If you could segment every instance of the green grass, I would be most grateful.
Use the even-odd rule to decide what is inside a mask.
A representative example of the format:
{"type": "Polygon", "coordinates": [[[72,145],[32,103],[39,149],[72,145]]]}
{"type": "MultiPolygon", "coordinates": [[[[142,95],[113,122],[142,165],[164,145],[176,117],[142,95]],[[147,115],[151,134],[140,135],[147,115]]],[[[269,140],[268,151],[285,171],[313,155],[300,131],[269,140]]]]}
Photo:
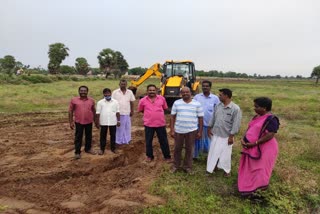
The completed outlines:
{"type": "Polygon", "coordinates": [[[234,93],[234,100],[241,108],[243,112],[243,117],[241,130],[237,137],[238,141],[245,131],[248,122],[254,114],[253,107],[253,98],[260,96],[267,96],[273,99],[273,112],[280,117],[281,127],[277,135],[280,151],[268,190],[260,193],[265,199],[258,204],[248,200],[241,199],[237,191],[237,172],[240,156],[240,147],[238,143],[234,147],[232,157],[232,178],[224,179],[221,172],[209,177],[205,177],[205,169],[206,165],[205,158],[199,163],[194,163],[195,175],[189,177],[183,173],[170,174],[168,168],[157,180],[150,189],[151,193],[158,195],[167,199],[168,203],[164,205],[145,209],[143,213],[298,213],[320,213],[320,148],[319,144],[320,126],[320,89],[310,81],[288,81],[284,80],[248,81],[217,81],[213,83],[212,91],[217,94],[219,88],[229,87],[234,93]]]}
{"type": "MultiPolygon", "coordinates": [[[[273,113],[279,116],[281,125],[279,132],[276,136],[279,143],[279,156],[271,180],[269,189],[261,194],[264,198],[263,202],[257,203],[241,199],[237,191],[237,172],[240,155],[240,147],[237,142],[233,147],[232,162],[232,176],[227,179],[222,176],[222,171],[208,177],[205,174],[206,162],[204,157],[198,162],[194,164],[195,175],[188,176],[182,172],[175,174],[169,174],[169,167],[165,168],[150,188],[150,193],[166,198],[167,203],[161,206],[149,207],[139,211],[146,213],[320,213],[320,140],[320,88],[310,81],[267,80],[249,81],[214,80],[212,90],[216,95],[219,88],[230,88],[234,94],[234,102],[241,107],[243,114],[242,126],[240,132],[236,138],[238,142],[246,130],[248,122],[254,114],[253,107],[253,98],[260,96],[269,96],[273,101],[273,113]]],[[[0,95],[2,99],[0,103],[0,112],[7,114],[24,112],[45,111],[67,111],[71,97],[79,95],[77,91],[80,85],[88,85],[90,95],[96,100],[101,98],[103,88],[108,87],[112,90],[118,88],[119,80],[96,80],[80,79],[76,81],[54,81],[50,83],[43,83],[23,85],[16,85],[4,84],[0,85],[0,95]]],[[[148,83],[160,84],[156,79],[151,79],[139,87],[138,93],[143,94],[148,83]]]]}
{"type": "Polygon", "coordinates": [[[43,83],[27,85],[0,85],[0,96],[2,97],[2,101],[0,104],[0,112],[9,113],[25,112],[40,111],[59,111],[63,110],[67,111],[70,100],[73,96],[78,96],[78,87],[82,85],[87,85],[89,88],[89,96],[93,97],[96,101],[102,97],[102,89],[106,87],[113,89],[118,88],[118,81],[110,80],[98,80],[96,81],[79,81],[75,82],[71,81],[60,81],[47,84],[43,83]]]}

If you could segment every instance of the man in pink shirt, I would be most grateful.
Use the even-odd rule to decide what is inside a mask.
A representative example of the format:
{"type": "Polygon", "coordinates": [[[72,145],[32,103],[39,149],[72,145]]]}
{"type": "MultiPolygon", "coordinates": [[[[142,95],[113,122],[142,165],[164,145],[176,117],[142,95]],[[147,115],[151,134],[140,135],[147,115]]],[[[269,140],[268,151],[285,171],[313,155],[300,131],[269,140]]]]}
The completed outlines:
{"type": "Polygon", "coordinates": [[[156,86],[151,84],[147,86],[147,96],[141,99],[138,106],[138,111],[144,114],[143,118],[145,129],[146,153],[148,163],[154,159],[153,152],[152,139],[153,141],[154,132],[158,133],[157,134],[161,149],[165,160],[169,160],[171,159],[167,136],[166,127],[166,122],[164,112],[164,110],[168,108],[167,104],[163,96],[157,95],[156,86]]]}
{"type": "Polygon", "coordinates": [[[94,120],[95,112],[95,101],[91,98],[87,96],[89,90],[87,86],[80,86],[78,90],[80,96],[72,98],[69,108],[69,118],[70,128],[73,130],[75,126],[75,159],[80,159],[81,157],[80,155],[81,151],[83,132],[85,129],[85,152],[89,154],[95,154],[91,148],[92,138],[92,124],[94,120]]]}

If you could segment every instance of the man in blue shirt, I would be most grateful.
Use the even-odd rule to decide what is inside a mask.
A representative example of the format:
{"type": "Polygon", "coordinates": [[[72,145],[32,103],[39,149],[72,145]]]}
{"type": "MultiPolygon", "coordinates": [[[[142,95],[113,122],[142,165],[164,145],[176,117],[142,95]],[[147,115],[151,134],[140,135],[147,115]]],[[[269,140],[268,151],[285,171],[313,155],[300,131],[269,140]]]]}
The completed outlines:
{"type": "Polygon", "coordinates": [[[199,156],[203,153],[208,153],[209,151],[211,139],[209,137],[207,132],[210,119],[213,115],[215,106],[219,104],[220,102],[219,97],[211,93],[211,90],[212,82],[207,80],[203,80],[205,81],[202,81],[202,89],[203,93],[197,94],[194,98],[194,100],[196,100],[201,103],[204,112],[203,125],[203,131],[202,136],[200,139],[196,139],[194,149],[193,159],[198,161],[199,156]]]}

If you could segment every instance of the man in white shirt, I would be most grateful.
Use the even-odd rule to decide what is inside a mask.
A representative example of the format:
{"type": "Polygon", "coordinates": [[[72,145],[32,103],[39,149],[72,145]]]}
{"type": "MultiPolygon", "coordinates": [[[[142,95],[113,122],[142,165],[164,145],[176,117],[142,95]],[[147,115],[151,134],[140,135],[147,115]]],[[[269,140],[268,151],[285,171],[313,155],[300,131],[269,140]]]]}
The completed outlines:
{"type": "Polygon", "coordinates": [[[106,141],[108,129],[109,129],[110,135],[110,141],[111,151],[115,153],[116,130],[117,129],[115,128],[120,126],[120,110],[118,101],[112,98],[111,95],[111,91],[109,88],[105,88],[103,91],[104,98],[99,101],[97,103],[95,123],[97,128],[100,128],[100,148],[99,155],[103,155],[105,150],[106,145],[106,141]]]}
{"type": "Polygon", "coordinates": [[[120,88],[113,91],[112,94],[112,98],[118,101],[120,108],[120,118],[121,126],[117,127],[116,136],[116,143],[119,144],[129,144],[131,140],[131,118],[129,118],[133,115],[134,111],[133,105],[133,101],[135,101],[135,97],[132,91],[128,89],[127,88],[127,81],[123,79],[121,79],[119,84],[120,88]]]}

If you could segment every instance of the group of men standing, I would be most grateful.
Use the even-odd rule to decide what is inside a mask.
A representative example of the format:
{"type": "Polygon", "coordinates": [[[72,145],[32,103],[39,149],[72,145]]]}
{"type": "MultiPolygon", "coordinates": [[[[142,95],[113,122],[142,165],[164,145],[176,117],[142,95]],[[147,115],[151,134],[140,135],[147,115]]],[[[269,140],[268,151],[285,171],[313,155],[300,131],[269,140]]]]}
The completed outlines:
{"type": "Polygon", "coordinates": [[[232,91],[225,88],[219,90],[219,96],[212,94],[211,91],[212,82],[205,80],[202,83],[202,93],[198,94],[192,99],[190,89],[186,87],[181,90],[182,99],[175,101],[173,105],[171,113],[170,132],[171,136],[174,137],[175,144],[174,149],[174,163],[172,168],[172,172],[176,172],[181,168],[180,164],[181,160],[181,152],[184,145],[185,153],[182,169],[187,173],[192,174],[192,164],[193,160],[198,160],[201,153],[208,153],[207,162],[207,173],[212,173],[214,169],[219,168],[224,170],[226,178],[230,176],[231,166],[231,156],[232,146],[234,139],[234,135],[240,130],[241,114],[240,107],[231,101],[232,91]]]}
{"type": "Polygon", "coordinates": [[[92,98],[88,97],[89,90],[87,86],[80,86],[78,90],[80,96],[72,98],[69,107],[69,118],[70,128],[75,130],[75,137],[74,141],[75,147],[75,159],[81,159],[81,149],[83,134],[85,131],[85,152],[94,155],[97,153],[91,149],[92,139],[92,127],[94,122],[97,128],[100,128],[100,148],[99,155],[103,155],[105,151],[107,134],[109,129],[110,137],[110,147],[112,152],[115,152],[115,144],[129,144],[131,140],[131,120],[130,118],[133,114],[133,102],[135,101],[135,97],[132,92],[133,91],[127,89],[127,80],[121,80],[119,84],[120,88],[115,90],[111,94],[111,90],[108,88],[103,89],[103,98],[97,104],[97,108],[95,108],[95,102],[92,98]]]}
{"type": "MultiPolygon", "coordinates": [[[[212,82],[205,80],[202,83],[202,89],[203,93],[198,94],[192,99],[190,88],[186,87],[181,89],[181,99],[175,101],[172,106],[170,118],[170,136],[174,138],[174,150],[172,172],[174,173],[182,168],[186,173],[192,174],[192,161],[198,159],[201,153],[208,153],[207,162],[207,172],[211,173],[217,168],[222,168],[225,172],[225,176],[230,176],[231,166],[231,158],[232,146],[234,139],[234,135],[239,131],[241,118],[241,112],[239,106],[232,102],[232,90],[224,88],[219,90],[219,96],[212,94],[211,91],[212,82]],[[185,153],[182,166],[182,149],[185,148],[185,153]]],[[[88,87],[84,86],[79,87],[79,97],[72,98],[69,108],[69,120],[71,129],[76,128],[75,133],[75,158],[79,160],[80,156],[83,132],[85,131],[85,152],[92,154],[96,153],[91,149],[92,133],[92,125],[94,121],[97,128],[100,128],[100,150],[98,154],[103,155],[106,147],[106,137],[109,129],[111,151],[115,152],[115,144],[128,144],[131,140],[131,117],[134,112],[133,102],[135,98],[131,90],[127,89],[127,80],[121,80],[119,84],[120,88],[113,91],[107,88],[103,90],[103,94],[104,98],[98,101],[96,110],[94,100],[87,96],[88,92],[88,87]]],[[[147,95],[139,101],[138,108],[138,112],[142,112],[145,131],[146,150],[147,162],[153,161],[154,157],[152,143],[155,131],[156,132],[165,161],[171,162],[171,157],[166,128],[166,121],[164,112],[168,107],[166,101],[162,96],[158,95],[156,86],[151,84],[147,86],[147,95]]]]}

